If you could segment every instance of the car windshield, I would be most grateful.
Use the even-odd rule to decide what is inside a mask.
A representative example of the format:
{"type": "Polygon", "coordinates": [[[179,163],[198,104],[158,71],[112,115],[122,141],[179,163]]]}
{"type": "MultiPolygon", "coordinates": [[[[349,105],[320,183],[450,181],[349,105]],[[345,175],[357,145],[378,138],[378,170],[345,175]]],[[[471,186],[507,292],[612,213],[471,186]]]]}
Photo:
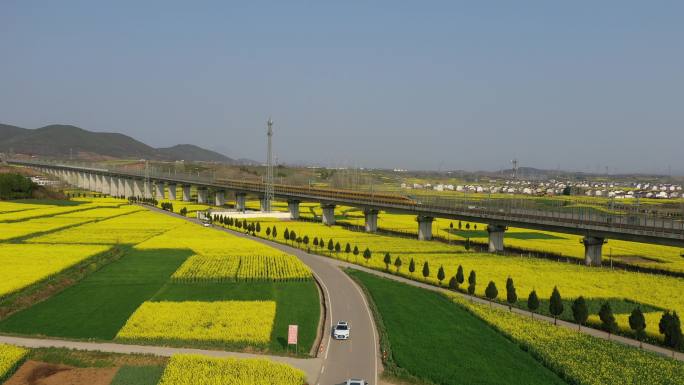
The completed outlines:
{"type": "Polygon", "coordinates": [[[348,330],[348,326],[346,325],[337,325],[336,329],[339,330],[348,330]]]}

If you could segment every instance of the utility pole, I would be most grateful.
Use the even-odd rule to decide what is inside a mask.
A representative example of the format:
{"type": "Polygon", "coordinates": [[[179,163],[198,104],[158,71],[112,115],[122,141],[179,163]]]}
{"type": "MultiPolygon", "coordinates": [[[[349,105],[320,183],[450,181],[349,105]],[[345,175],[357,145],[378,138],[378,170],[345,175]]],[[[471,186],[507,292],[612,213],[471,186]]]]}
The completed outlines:
{"type": "Polygon", "coordinates": [[[518,175],[518,160],[516,159],[512,159],[511,162],[513,166],[513,179],[516,179],[517,181],[518,175]]]}
{"type": "Polygon", "coordinates": [[[272,127],[273,121],[269,116],[267,123],[267,136],[268,140],[267,159],[267,176],[265,185],[265,189],[263,209],[266,213],[271,211],[271,202],[274,196],[273,179],[272,139],[273,133],[272,127]]]}

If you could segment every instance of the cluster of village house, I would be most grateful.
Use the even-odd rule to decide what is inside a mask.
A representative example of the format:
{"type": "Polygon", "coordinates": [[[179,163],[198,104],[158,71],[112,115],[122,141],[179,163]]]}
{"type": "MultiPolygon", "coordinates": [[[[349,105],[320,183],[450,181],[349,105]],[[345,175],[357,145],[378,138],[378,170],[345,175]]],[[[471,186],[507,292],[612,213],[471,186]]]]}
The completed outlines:
{"type": "Polygon", "coordinates": [[[573,194],[582,194],[588,196],[605,197],[618,199],[637,198],[675,199],[684,197],[683,189],[681,185],[665,184],[637,183],[626,184],[610,183],[549,181],[550,182],[535,182],[515,180],[497,184],[480,185],[476,184],[465,185],[418,183],[409,184],[405,183],[400,184],[402,189],[417,189],[441,191],[451,191],[467,193],[493,193],[536,195],[562,195],[570,187],[573,194]]]}

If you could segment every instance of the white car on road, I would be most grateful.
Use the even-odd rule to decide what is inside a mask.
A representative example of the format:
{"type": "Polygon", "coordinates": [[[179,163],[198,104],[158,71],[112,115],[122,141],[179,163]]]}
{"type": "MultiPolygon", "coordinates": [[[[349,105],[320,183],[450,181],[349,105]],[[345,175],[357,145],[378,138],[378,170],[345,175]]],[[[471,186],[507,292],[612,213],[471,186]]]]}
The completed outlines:
{"type": "Polygon", "coordinates": [[[345,321],[339,321],[335,327],[334,328],[333,333],[333,337],[337,340],[345,340],[350,338],[350,328],[349,324],[345,321]]]}
{"type": "Polygon", "coordinates": [[[348,379],[345,383],[345,385],[367,385],[369,384],[365,381],[361,379],[348,379]]]}

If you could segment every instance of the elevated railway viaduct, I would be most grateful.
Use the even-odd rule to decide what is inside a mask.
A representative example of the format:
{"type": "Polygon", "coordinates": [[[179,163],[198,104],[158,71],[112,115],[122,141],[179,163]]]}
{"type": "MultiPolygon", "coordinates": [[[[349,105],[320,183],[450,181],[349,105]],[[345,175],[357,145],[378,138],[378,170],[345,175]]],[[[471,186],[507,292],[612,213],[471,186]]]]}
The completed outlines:
{"type": "MultiPolygon", "coordinates": [[[[585,248],[585,264],[600,267],[603,244],[609,239],[613,239],[680,247],[684,247],[684,222],[679,218],[649,215],[641,213],[627,214],[602,213],[586,210],[539,210],[492,202],[470,203],[442,198],[413,199],[397,194],[380,193],[279,184],[274,184],[274,198],[287,201],[291,218],[299,219],[299,203],[304,202],[315,202],[321,204],[323,224],[331,225],[335,223],[334,208],[339,205],[361,208],[365,215],[365,229],[369,232],[377,231],[378,213],[385,212],[416,215],[419,239],[428,240],[432,238],[432,223],[435,218],[442,218],[483,223],[487,224],[490,252],[503,251],[505,230],[512,227],[580,235],[585,248]]],[[[108,169],[47,162],[8,160],[8,163],[32,168],[55,176],[72,185],[114,196],[151,198],[190,201],[192,185],[197,189],[196,199],[198,203],[223,206],[230,195],[234,197],[236,210],[245,211],[246,195],[264,196],[265,186],[262,182],[211,178],[188,174],[173,174],[153,173],[137,170],[108,169]],[[177,197],[177,186],[182,186],[182,197],[177,197]]]]}

